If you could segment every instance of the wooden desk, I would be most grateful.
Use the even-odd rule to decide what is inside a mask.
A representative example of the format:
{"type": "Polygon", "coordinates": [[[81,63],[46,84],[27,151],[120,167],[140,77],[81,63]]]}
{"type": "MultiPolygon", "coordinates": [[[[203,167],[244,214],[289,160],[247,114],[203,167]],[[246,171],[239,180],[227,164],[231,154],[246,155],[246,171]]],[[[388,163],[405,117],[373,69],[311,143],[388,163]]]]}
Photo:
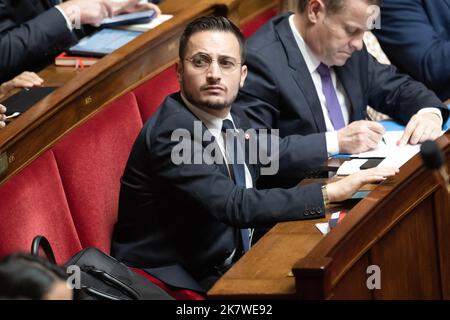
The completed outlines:
{"type": "Polygon", "coordinates": [[[173,14],[174,18],[152,30],[145,33],[130,43],[111,54],[101,59],[99,63],[80,72],[75,72],[70,68],[50,66],[39,74],[44,78],[46,86],[56,86],[61,87],[35,105],[0,132],[0,184],[5,181],[46,150],[65,134],[91,117],[109,103],[124,93],[129,91],[177,61],[179,37],[187,24],[196,17],[207,15],[225,15],[229,13],[232,18],[239,20],[237,0],[206,0],[196,1],[196,5],[192,6],[188,1],[167,0],[160,6],[163,12],[173,14]]]}
{"type": "MultiPolygon", "coordinates": [[[[222,277],[208,293],[211,298],[276,298],[303,299],[450,299],[450,197],[438,182],[436,175],[424,167],[419,154],[402,167],[399,174],[381,184],[364,199],[352,208],[346,218],[326,236],[322,236],[314,225],[327,219],[279,223],[273,228],[240,260],[222,277]],[[379,265],[381,272],[381,290],[368,290],[366,283],[369,276],[366,271],[369,265],[379,265]]],[[[447,156],[447,166],[450,166],[450,133],[437,140],[447,156]]]]}

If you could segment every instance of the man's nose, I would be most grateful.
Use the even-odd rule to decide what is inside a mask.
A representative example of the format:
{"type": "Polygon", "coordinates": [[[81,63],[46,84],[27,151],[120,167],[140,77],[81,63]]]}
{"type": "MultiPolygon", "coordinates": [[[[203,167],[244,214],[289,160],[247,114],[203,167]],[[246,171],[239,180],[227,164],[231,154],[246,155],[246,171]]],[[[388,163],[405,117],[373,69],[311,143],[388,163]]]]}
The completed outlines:
{"type": "Polygon", "coordinates": [[[222,75],[222,72],[217,61],[212,61],[207,71],[207,77],[213,79],[220,79],[222,75]]]}
{"type": "Polygon", "coordinates": [[[350,47],[356,50],[357,51],[362,50],[363,46],[363,38],[364,34],[362,31],[362,33],[355,37],[350,40],[350,47]]]}

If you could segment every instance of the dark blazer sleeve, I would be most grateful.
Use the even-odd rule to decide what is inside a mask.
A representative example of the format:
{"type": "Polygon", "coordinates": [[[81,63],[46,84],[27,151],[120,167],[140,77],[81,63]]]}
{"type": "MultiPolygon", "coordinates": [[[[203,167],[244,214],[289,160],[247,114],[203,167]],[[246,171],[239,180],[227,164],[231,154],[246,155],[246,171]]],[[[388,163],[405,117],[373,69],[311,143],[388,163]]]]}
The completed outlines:
{"type": "MultiPolygon", "coordinates": [[[[271,135],[267,138],[261,139],[265,142],[273,141],[265,146],[261,143],[258,145],[262,148],[265,148],[264,154],[271,155],[270,168],[278,167],[278,171],[276,172],[277,178],[283,178],[287,179],[291,178],[296,179],[295,183],[299,181],[304,177],[317,175],[328,157],[326,147],[325,135],[320,133],[305,136],[299,135],[290,135],[281,139],[277,135],[271,135]],[[271,145],[276,145],[278,150],[270,150],[271,145]]],[[[260,169],[261,170],[266,170],[266,166],[260,169]]]]}
{"type": "Polygon", "coordinates": [[[13,19],[11,10],[5,2],[0,2],[0,72],[2,80],[5,75],[13,76],[21,71],[24,65],[29,65],[36,61],[43,60],[47,60],[49,55],[53,54],[58,47],[61,50],[66,46],[70,45],[72,41],[72,33],[68,28],[65,19],[61,13],[55,8],[50,9],[21,25],[17,25],[13,19]]]}
{"type": "Polygon", "coordinates": [[[390,116],[395,120],[403,124],[407,124],[411,117],[417,113],[420,109],[429,107],[438,108],[441,112],[443,117],[444,123],[448,120],[449,112],[447,108],[433,92],[428,89],[421,83],[414,80],[409,76],[398,72],[395,66],[382,64],[378,63],[375,58],[364,50],[359,53],[365,56],[364,60],[367,60],[367,67],[360,70],[367,70],[368,82],[367,92],[368,100],[368,104],[377,110],[390,116]]]}
{"type": "MultiPolygon", "coordinates": [[[[438,32],[435,29],[426,11],[422,0],[384,0],[381,12],[381,30],[376,30],[375,34],[379,40],[383,49],[394,64],[431,88],[441,88],[450,86],[450,65],[448,62],[450,58],[450,45],[449,34],[444,35],[442,31],[438,32]]],[[[427,5],[431,6],[435,5],[442,6],[444,1],[428,1],[427,5]]],[[[449,28],[449,25],[443,25],[441,29],[449,28]]]]}
{"type": "MultiPolygon", "coordinates": [[[[261,56],[250,49],[247,54],[247,65],[250,71],[244,87],[240,90],[236,104],[236,107],[243,111],[249,119],[253,128],[272,129],[279,129],[280,110],[282,102],[280,90],[282,85],[277,78],[271,68],[261,56]]],[[[279,140],[280,152],[280,171],[277,177],[286,177],[293,174],[297,177],[305,176],[312,174],[312,171],[317,171],[321,164],[327,159],[326,140],[324,133],[316,133],[305,135],[301,135],[295,134],[286,136],[280,131],[280,136],[284,138],[279,140]]]]}
{"type": "MultiPolygon", "coordinates": [[[[266,226],[281,221],[323,217],[325,212],[320,185],[314,184],[299,188],[258,190],[256,188],[244,189],[237,187],[231,179],[220,170],[218,165],[198,164],[186,164],[174,165],[171,156],[172,150],[179,142],[170,140],[174,128],[186,128],[186,123],[182,116],[175,114],[164,123],[170,122],[170,126],[158,126],[157,132],[147,139],[148,148],[152,148],[150,165],[157,176],[173,188],[192,199],[219,221],[240,228],[266,226]]],[[[196,155],[202,157],[204,148],[199,142],[185,139],[184,143],[192,146],[191,160],[195,159],[196,155]]]]}

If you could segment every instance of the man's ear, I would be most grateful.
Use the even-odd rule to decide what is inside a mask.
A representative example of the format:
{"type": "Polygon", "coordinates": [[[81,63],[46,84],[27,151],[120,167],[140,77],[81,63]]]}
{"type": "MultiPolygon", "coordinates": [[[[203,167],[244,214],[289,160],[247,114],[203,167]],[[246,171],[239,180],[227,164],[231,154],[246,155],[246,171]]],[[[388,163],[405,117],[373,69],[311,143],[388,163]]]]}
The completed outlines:
{"type": "Polygon", "coordinates": [[[240,87],[241,89],[244,85],[246,78],[248,74],[248,69],[246,65],[243,65],[241,69],[241,74],[240,87]]]}
{"type": "Polygon", "coordinates": [[[181,63],[182,62],[177,62],[176,65],[176,70],[178,82],[181,84],[182,82],[183,67],[181,63]]]}
{"type": "Polygon", "coordinates": [[[321,15],[325,15],[325,5],[322,0],[311,0],[308,4],[306,9],[307,11],[308,20],[312,23],[314,24],[318,22],[319,20],[319,16],[321,15]]]}

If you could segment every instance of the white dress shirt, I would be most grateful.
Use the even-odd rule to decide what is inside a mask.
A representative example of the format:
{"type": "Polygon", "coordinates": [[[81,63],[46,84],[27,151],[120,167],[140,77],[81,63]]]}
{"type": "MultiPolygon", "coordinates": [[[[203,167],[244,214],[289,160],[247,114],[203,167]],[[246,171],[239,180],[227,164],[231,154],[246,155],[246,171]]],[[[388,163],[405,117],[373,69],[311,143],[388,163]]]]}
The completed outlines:
{"type": "MultiPolygon", "coordinates": [[[[226,156],[226,151],[224,137],[225,135],[222,131],[222,124],[224,119],[219,118],[197,107],[192,104],[182,95],[181,95],[184,102],[189,109],[198,117],[211,133],[215,138],[218,144],[223,157],[227,165],[230,177],[231,177],[230,170],[231,167],[228,165],[230,161],[228,156],[226,156]]],[[[246,188],[253,188],[253,183],[251,175],[245,163],[245,176],[246,188]]],[[[231,121],[236,129],[233,119],[230,113],[224,118],[231,121]]]]}
{"type": "MultiPolygon", "coordinates": [[[[317,70],[317,68],[321,62],[314,54],[307,45],[295,26],[294,21],[294,15],[290,15],[289,20],[290,26],[300,51],[304,59],[313,81],[322,109],[327,130],[326,135],[327,150],[329,155],[331,155],[339,153],[339,146],[337,132],[334,128],[330,118],[326,103],[326,99],[322,89],[322,83],[320,75],[317,70]]],[[[349,121],[351,104],[349,99],[341,82],[336,76],[334,69],[330,68],[332,83],[336,93],[341,109],[345,124],[348,125],[349,121]]]]}

